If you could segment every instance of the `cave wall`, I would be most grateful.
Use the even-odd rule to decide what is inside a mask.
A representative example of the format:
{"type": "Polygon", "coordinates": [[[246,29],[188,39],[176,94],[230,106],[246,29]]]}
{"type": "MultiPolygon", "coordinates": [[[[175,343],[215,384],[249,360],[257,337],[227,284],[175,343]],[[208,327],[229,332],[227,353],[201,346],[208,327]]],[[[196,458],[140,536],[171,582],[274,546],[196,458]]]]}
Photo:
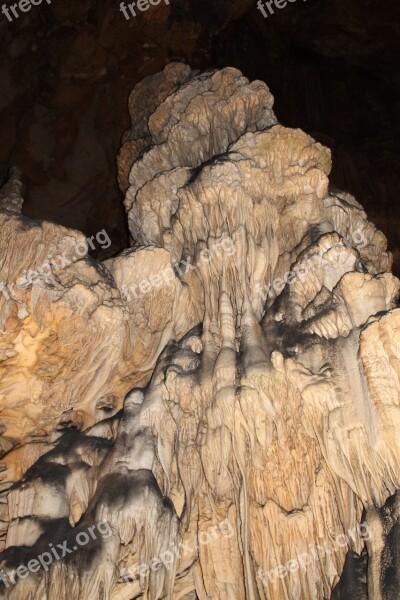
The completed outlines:
{"type": "MultiPolygon", "coordinates": [[[[397,472],[398,282],[390,273],[392,266],[400,271],[398,191],[399,7],[393,3],[316,0],[295,3],[264,20],[252,1],[170,1],[127,22],[114,2],[84,2],[76,7],[52,1],[10,24],[0,19],[1,46],[0,167],[1,283],[35,272],[34,282],[2,293],[0,306],[1,508],[0,540],[3,565],[8,569],[43,550],[49,540],[60,541],[104,518],[115,530],[108,540],[53,567],[48,579],[39,575],[16,589],[14,598],[68,597],[71,578],[78,598],[125,597],[143,592],[143,581],[124,582],[124,572],[136,559],[145,561],[181,539],[190,544],[210,528],[218,532],[218,541],[145,584],[149,597],[264,597],[325,597],[332,592],[332,600],[394,600],[397,596],[399,476],[397,472]],[[359,526],[366,518],[373,535],[366,545],[359,542],[312,566],[304,578],[291,576],[277,589],[264,578],[273,557],[285,564],[303,539],[316,543],[359,526]],[[214,103],[182,115],[175,93],[202,69],[237,67],[250,79],[266,80],[275,100],[261,83],[252,84],[259,106],[244,102],[241,76],[229,68],[212,91],[214,103]],[[212,262],[219,282],[206,267],[198,275],[179,277],[171,271],[188,251],[194,260],[220,233],[221,223],[227,223],[239,255],[212,262]],[[285,289],[278,299],[265,290],[272,278],[280,277],[294,264],[302,268],[322,252],[330,263],[308,285],[285,289]],[[229,171],[228,145],[255,129],[263,133],[234,146],[234,151],[252,162],[252,187],[246,187],[246,170],[229,171]],[[200,125],[195,137],[173,137],[166,126],[171,111],[200,125]],[[271,207],[253,224],[247,193],[256,198],[263,185],[271,190],[271,207]],[[128,294],[155,276],[154,268],[173,275],[168,285],[137,298],[128,294]],[[215,170],[230,181],[237,173],[243,189],[238,195],[221,185],[219,203],[213,194],[215,170]],[[263,475],[273,466],[279,482],[287,477],[287,446],[293,449],[290,466],[301,478],[276,487],[263,475]],[[177,196],[188,208],[177,215],[172,237],[162,229],[175,210],[177,196]],[[339,278],[330,248],[344,242],[346,251],[339,278]],[[231,196],[239,202],[245,232],[237,230],[231,196]],[[159,529],[139,509],[150,497],[159,529]],[[260,180],[257,160],[269,164],[275,176],[260,180]],[[111,242],[90,244],[85,238],[103,230],[111,242]],[[216,218],[205,227],[196,219],[202,210],[216,218]],[[243,493],[251,499],[250,526],[242,504],[243,493]],[[205,146],[196,144],[208,126],[213,133],[205,146]],[[232,112],[216,109],[230,97],[232,112]],[[234,535],[218,528],[227,522],[236,529],[234,535]],[[171,177],[162,172],[168,165],[180,170],[171,177]],[[312,178],[302,171],[305,162],[311,163],[312,178]],[[283,177],[285,203],[277,192],[283,177]],[[239,402],[231,415],[227,400],[239,402]],[[292,194],[298,195],[300,207],[293,207],[292,194]],[[355,200],[348,192],[358,196],[369,217],[355,200]],[[270,544],[258,533],[268,529],[270,544]],[[266,241],[257,227],[265,222],[266,241]],[[329,410],[319,411],[322,396],[329,410]],[[236,121],[244,105],[245,120],[236,121]]],[[[200,96],[206,89],[209,75],[194,86],[200,96]]]]}
{"type": "Polygon", "coordinates": [[[249,78],[267,80],[275,97],[275,113],[283,124],[302,128],[333,150],[332,184],[362,198],[367,212],[388,238],[397,269],[399,247],[397,206],[400,195],[398,172],[399,152],[395,141],[398,135],[399,81],[399,36],[397,27],[399,8],[395,2],[330,0],[312,0],[290,4],[265,20],[252,1],[173,0],[168,7],[164,2],[128,21],[123,17],[117,2],[106,0],[98,3],[86,0],[76,5],[55,1],[38,7],[11,23],[2,15],[0,21],[2,60],[0,70],[2,94],[0,118],[0,175],[4,184],[13,165],[21,169],[26,186],[24,213],[33,218],[46,218],[92,235],[105,227],[113,243],[106,249],[97,246],[93,253],[101,259],[110,256],[128,245],[128,232],[116,180],[116,156],[127,119],[126,100],[133,85],[147,75],[158,72],[170,60],[188,61],[193,68],[236,66],[249,78]]]}
{"type": "Polygon", "coordinates": [[[20,182],[15,172],[0,193],[1,257],[0,280],[7,283],[0,297],[0,405],[1,423],[0,496],[0,596],[11,600],[124,599],[173,600],[239,600],[324,599],[395,600],[398,594],[399,516],[400,327],[399,280],[391,273],[392,259],[386,240],[354,197],[331,187],[332,152],[302,130],[282,126],[275,115],[272,95],[265,82],[249,80],[233,67],[199,73],[182,63],[171,62],[159,73],[138,83],[128,98],[129,119],[117,160],[118,175],[133,246],[100,263],[88,255],[89,243],[81,232],[24,216],[20,182]],[[60,557],[52,550],[68,548],[60,557]]]}

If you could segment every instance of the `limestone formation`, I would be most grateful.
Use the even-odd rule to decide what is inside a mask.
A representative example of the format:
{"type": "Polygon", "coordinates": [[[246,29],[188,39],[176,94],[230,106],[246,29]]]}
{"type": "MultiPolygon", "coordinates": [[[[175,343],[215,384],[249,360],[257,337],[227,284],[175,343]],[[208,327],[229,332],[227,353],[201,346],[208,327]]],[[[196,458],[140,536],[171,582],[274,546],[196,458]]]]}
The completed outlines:
{"type": "Polygon", "coordinates": [[[0,194],[0,282],[1,538],[2,598],[19,599],[274,600],[354,599],[393,600],[399,597],[400,313],[397,303],[400,283],[391,273],[391,257],[384,238],[353,197],[330,186],[331,152],[305,133],[279,125],[272,109],[274,99],[264,82],[248,80],[234,68],[198,73],[177,62],[137,85],[130,97],[131,126],[124,136],[117,165],[133,245],[117,256],[99,264],[87,255],[87,241],[81,233],[47,222],[33,222],[20,214],[20,192],[16,176],[0,194]]]}

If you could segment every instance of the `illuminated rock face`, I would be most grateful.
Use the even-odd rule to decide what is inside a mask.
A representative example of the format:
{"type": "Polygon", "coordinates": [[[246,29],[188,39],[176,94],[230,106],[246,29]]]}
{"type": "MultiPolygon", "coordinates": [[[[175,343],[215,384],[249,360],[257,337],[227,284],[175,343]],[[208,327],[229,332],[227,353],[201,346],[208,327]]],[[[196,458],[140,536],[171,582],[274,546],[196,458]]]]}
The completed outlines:
{"type": "Polygon", "coordinates": [[[197,74],[179,63],[137,85],[129,100],[133,126],[126,132],[118,159],[120,182],[134,246],[100,265],[86,256],[84,235],[47,222],[31,222],[19,215],[19,184],[15,177],[1,195],[1,295],[0,394],[2,445],[1,521],[3,596],[14,599],[182,599],[259,600],[346,598],[389,600],[398,597],[400,450],[400,311],[396,308],[400,282],[390,274],[391,260],[384,237],[367,219],[360,205],[350,195],[329,188],[330,152],[303,132],[279,126],[272,110],[273,99],[265,83],[248,81],[235,69],[197,74]],[[35,277],[11,286],[30,271],[35,277]]]}

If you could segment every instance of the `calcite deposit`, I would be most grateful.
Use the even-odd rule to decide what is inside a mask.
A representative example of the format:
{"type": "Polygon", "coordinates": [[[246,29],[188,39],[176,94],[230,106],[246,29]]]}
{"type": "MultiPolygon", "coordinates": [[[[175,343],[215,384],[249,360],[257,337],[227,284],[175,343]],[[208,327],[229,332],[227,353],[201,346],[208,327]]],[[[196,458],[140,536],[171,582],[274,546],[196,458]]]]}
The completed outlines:
{"type": "Polygon", "coordinates": [[[0,357],[1,465],[0,524],[2,597],[17,600],[130,600],[283,600],[393,600],[400,597],[399,563],[400,413],[400,337],[399,282],[391,273],[391,257],[384,238],[351,195],[330,187],[331,152],[304,132],[279,125],[273,111],[273,96],[262,81],[250,82],[235,68],[199,73],[175,62],[137,85],[130,97],[131,126],[124,135],[117,163],[132,246],[100,264],[88,256],[84,234],[50,223],[25,219],[17,173],[0,193],[0,357]]]}

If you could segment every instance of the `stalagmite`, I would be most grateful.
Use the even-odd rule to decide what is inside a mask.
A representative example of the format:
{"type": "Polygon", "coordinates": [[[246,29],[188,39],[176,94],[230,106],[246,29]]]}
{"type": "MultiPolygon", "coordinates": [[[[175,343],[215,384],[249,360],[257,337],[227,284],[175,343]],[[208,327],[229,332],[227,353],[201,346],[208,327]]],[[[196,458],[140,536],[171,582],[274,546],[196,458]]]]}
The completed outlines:
{"type": "Polygon", "coordinates": [[[383,237],[354,198],[329,186],[331,152],[305,133],[279,125],[272,109],[274,99],[264,82],[250,82],[235,68],[199,73],[176,62],[138,84],[128,100],[132,123],[124,136],[117,164],[133,246],[101,264],[88,256],[88,242],[80,232],[25,218],[17,173],[0,193],[1,260],[0,267],[0,368],[1,452],[0,525],[2,597],[11,599],[148,600],[277,600],[361,598],[392,600],[400,596],[399,566],[400,412],[400,335],[399,282],[391,273],[391,257],[383,237]]]}

